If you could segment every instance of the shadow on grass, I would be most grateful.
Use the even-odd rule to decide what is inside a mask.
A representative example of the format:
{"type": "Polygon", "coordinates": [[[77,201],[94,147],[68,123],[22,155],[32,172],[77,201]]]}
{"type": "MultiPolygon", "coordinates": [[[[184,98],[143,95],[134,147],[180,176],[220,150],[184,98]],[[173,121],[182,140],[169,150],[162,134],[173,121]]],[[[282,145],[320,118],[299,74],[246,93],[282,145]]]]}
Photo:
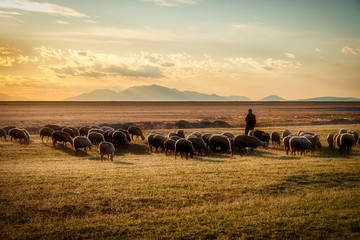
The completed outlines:
{"type": "MultiPolygon", "coordinates": [[[[49,144],[42,144],[45,146],[51,148],[55,150],[58,150],[63,152],[69,155],[77,157],[76,156],[81,156],[80,153],[77,155],[76,151],[72,148],[68,148],[69,144],[65,145],[65,146],[61,144],[56,144],[54,149],[53,144],[47,145],[49,144]]],[[[83,156],[89,156],[89,155],[87,152],[86,155],[83,156]]],[[[78,151],[80,152],[82,150],[78,151]]],[[[85,152],[84,153],[85,155],[85,152]]]]}
{"type": "Polygon", "coordinates": [[[115,154],[116,155],[132,154],[135,155],[150,155],[150,151],[149,153],[148,148],[146,145],[133,144],[129,144],[125,146],[123,146],[121,147],[116,149],[115,154]]]}

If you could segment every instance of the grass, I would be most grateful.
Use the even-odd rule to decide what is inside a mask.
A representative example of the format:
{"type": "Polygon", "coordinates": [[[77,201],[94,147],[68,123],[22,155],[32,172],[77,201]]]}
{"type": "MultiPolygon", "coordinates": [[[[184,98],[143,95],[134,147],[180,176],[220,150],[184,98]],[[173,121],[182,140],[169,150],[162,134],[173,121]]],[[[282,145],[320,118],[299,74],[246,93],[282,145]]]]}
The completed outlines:
{"type": "MultiPolygon", "coordinates": [[[[258,149],[251,155],[243,157],[238,155],[214,154],[187,160],[153,153],[149,154],[143,144],[133,144],[117,153],[113,161],[101,161],[96,148],[87,154],[83,152],[76,156],[74,151],[60,145],[53,149],[50,143],[43,145],[34,134],[31,144],[0,142],[0,239],[181,239],[360,239],[360,169],[359,164],[360,147],[356,147],[351,155],[332,154],[325,146],[320,152],[303,157],[295,156],[287,156],[282,148],[258,149]]],[[[312,130],[320,133],[324,146],[327,133],[336,131],[337,126],[307,126],[303,130],[312,130]]],[[[222,130],[208,130],[212,133],[222,130]]]]}

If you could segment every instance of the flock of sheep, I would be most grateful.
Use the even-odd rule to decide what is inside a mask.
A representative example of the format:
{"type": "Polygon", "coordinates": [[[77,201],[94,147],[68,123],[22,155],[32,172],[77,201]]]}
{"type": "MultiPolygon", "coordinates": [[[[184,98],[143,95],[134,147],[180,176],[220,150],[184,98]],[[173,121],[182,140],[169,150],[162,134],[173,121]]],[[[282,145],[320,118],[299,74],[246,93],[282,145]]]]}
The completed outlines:
{"type": "MultiPolygon", "coordinates": [[[[166,155],[170,153],[174,155],[175,160],[178,155],[192,158],[194,154],[201,155],[209,151],[214,152],[227,152],[231,154],[238,152],[242,156],[250,153],[259,146],[267,149],[271,139],[273,145],[278,146],[283,142],[286,154],[290,153],[294,155],[297,153],[301,155],[320,149],[322,145],[318,134],[310,132],[298,131],[295,135],[286,129],[281,135],[277,132],[268,133],[260,130],[256,130],[250,131],[248,135],[243,134],[237,135],[230,132],[226,132],[219,134],[202,133],[197,130],[186,137],[183,129],[176,132],[172,131],[165,135],[156,131],[152,131],[147,138],[148,146],[151,153],[154,148],[156,152],[163,151],[166,155]]],[[[79,149],[90,150],[93,145],[97,146],[102,160],[106,154],[109,159],[113,160],[115,150],[123,147],[131,142],[140,139],[145,140],[142,130],[136,126],[132,126],[127,129],[115,129],[105,126],[89,126],[77,128],[69,127],[62,127],[55,125],[46,125],[40,129],[39,133],[42,144],[47,137],[47,143],[51,137],[54,149],[57,142],[61,142],[65,147],[67,142],[75,149],[77,154],[79,149]]],[[[358,133],[350,130],[342,129],[338,133],[330,134],[326,137],[330,148],[334,152],[336,146],[340,153],[349,153],[359,140],[358,133]]],[[[7,134],[10,138],[10,141],[16,140],[30,142],[30,135],[26,129],[11,126],[0,129],[0,137],[6,140],[7,134]]]]}

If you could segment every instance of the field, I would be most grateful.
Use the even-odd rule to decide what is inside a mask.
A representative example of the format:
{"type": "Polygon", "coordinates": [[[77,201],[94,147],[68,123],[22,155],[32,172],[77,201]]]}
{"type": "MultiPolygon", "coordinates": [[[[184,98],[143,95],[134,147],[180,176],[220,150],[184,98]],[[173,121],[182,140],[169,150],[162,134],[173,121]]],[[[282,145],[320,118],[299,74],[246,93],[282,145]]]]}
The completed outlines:
{"type": "MultiPolygon", "coordinates": [[[[360,239],[360,146],[356,146],[350,155],[329,152],[325,138],[327,134],[336,132],[343,127],[360,132],[360,124],[336,125],[310,125],[314,121],[328,121],[345,118],[352,120],[360,120],[359,103],[278,103],[256,103],[251,105],[234,103],[172,103],[127,103],[123,105],[116,103],[6,103],[0,105],[0,126],[15,125],[32,129],[31,144],[0,141],[0,239],[360,239]],[[270,145],[269,149],[256,149],[253,154],[246,156],[223,154],[210,154],[186,160],[158,153],[149,153],[145,141],[133,143],[117,152],[114,161],[101,161],[96,147],[87,153],[81,152],[78,156],[71,148],[58,145],[55,150],[50,143],[42,144],[35,130],[42,125],[52,123],[73,126],[92,124],[133,122],[138,124],[149,121],[170,122],[185,120],[192,122],[205,118],[211,121],[224,120],[235,127],[230,129],[217,128],[197,129],[184,129],[187,134],[195,130],[213,133],[220,133],[226,130],[239,134],[244,132],[242,125],[244,115],[249,107],[253,108],[263,129],[268,132],[288,129],[292,132],[299,130],[313,131],[320,135],[323,146],[321,150],[306,156],[287,156],[283,149],[270,145]]],[[[172,129],[156,129],[165,133],[172,129]]],[[[145,129],[145,135],[149,133],[151,129],[145,129]]]]}

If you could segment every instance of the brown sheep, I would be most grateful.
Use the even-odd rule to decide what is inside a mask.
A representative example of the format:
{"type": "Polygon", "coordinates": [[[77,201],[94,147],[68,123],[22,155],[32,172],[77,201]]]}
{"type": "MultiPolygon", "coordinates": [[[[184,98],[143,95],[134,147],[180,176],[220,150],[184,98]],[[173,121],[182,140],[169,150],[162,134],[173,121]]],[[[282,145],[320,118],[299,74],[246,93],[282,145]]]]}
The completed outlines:
{"type": "Polygon", "coordinates": [[[287,155],[289,154],[290,148],[290,139],[295,136],[298,136],[294,134],[290,134],[283,138],[284,147],[287,155]]]}
{"type": "MultiPolygon", "coordinates": [[[[164,143],[164,149],[165,155],[167,155],[169,151],[175,153],[175,145],[176,141],[172,139],[167,139],[164,143]]],[[[179,138],[180,140],[180,137],[179,138]]]]}
{"type": "Polygon", "coordinates": [[[203,151],[205,154],[207,150],[206,144],[202,138],[194,137],[188,137],[187,140],[189,140],[192,144],[195,151],[197,151],[198,156],[199,155],[202,155],[203,151]]]}
{"type": "Polygon", "coordinates": [[[115,148],[113,144],[109,142],[105,141],[104,141],[99,144],[99,150],[101,158],[101,160],[103,160],[103,156],[106,155],[108,156],[108,159],[113,160],[114,155],[115,151],[115,148]]]}
{"type": "Polygon", "coordinates": [[[6,131],[6,135],[9,135],[9,131],[12,129],[16,128],[16,126],[9,126],[2,128],[6,131]]]}
{"type": "Polygon", "coordinates": [[[292,134],[291,133],[290,131],[286,129],[287,130],[284,130],[282,134],[282,138],[286,138],[285,137],[292,134]]]}
{"type": "Polygon", "coordinates": [[[327,135],[327,140],[330,150],[333,150],[334,146],[334,134],[331,133],[327,135]]]}
{"type": "Polygon", "coordinates": [[[177,136],[172,136],[169,138],[176,141],[182,138],[180,137],[176,135],[177,136]]]}
{"type": "Polygon", "coordinates": [[[115,131],[112,135],[113,143],[115,147],[120,147],[128,144],[128,142],[127,137],[125,133],[121,131],[115,131]]]}
{"type": "Polygon", "coordinates": [[[128,130],[121,129],[117,129],[117,131],[119,131],[123,132],[126,136],[128,142],[131,142],[131,138],[129,133],[128,130]]]}
{"type": "Polygon", "coordinates": [[[290,144],[291,152],[294,156],[296,152],[300,153],[300,155],[304,154],[305,155],[308,150],[311,150],[312,144],[310,140],[305,137],[301,136],[295,136],[290,139],[290,144]]]}
{"type": "Polygon", "coordinates": [[[80,148],[84,148],[84,151],[87,152],[87,147],[90,151],[91,149],[91,144],[90,140],[86,137],[82,136],[79,136],[75,137],[73,141],[74,143],[74,147],[76,151],[77,154],[80,148]]]}
{"type": "Polygon", "coordinates": [[[56,132],[55,130],[52,134],[53,147],[55,148],[56,144],[56,142],[63,142],[63,143],[66,147],[66,144],[67,142],[71,144],[72,148],[73,146],[73,140],[70,135],[69,133],[58,130],[56,132]]]}
{"type": "Polygon", "coordinates": [[[246,148],[250,148],[250,153],[255,149],[260,146],[261,146],[266,149],[268,148],[268,143],[265,142],[260,140],[254,136],[250,136],[243,134],[235,136],[235,137],[233,141],[233,151],[237,151],[236,150],[240,152],[240,155],[245,149],[246,148]]]}
{"type": "Polygon", "coordinates": [[[42,143],[44,143],[43,140],[43,139],[46,135],[47,139],[47,143],[49,139],[52,135],[52,133],[55,131],[51,128],[47,127],[44,127],[40,129],[39,133],[42,143]]]}
{"type": "Polygon", "coordinates": [[[343,133],[345,134],[340,134],[339,139],[340,137],[340,142],[339,149],[340,153],[350,153],[352,148],[355,144],[355,140],[353,135],[348,133],[343,133]]]}
{"type": "Polygon", "coordinates": [[[75,134],[73,130],[67,127],[66,127],[61,130],[64,132],[65,132],[69,133],[72,138],[75,138],[75,134]]]}
{"type": "Polygon", "coordinates": [[[101,134],[97,132],[90,132],[88,135],[88,139],[90,140],[91,144],[95,144],[98,145],[102,142],[105,141],[104,136],[101,134]]]}
{"type": "Polygon", "coordinates": [[[185,138],[185,132],[182,130],[178,130],[177,133],[178,136],[182,138],[185,138]]]}
{"type": "Polygon", "coordinates": [[[140,136],[143,141],[145,138],[142,131],[139,127],[134,126],[130,126],[128,129],[129,134],[130,134],[133,141],[134,141],[134,134],[136,137],[137,140],[140,136]]]}
{"type": "Polygon", "coordinates": [[[229,139],[233,139],[235,136],[233,133],[229,132],[225,132],[221,134],[223,135],[229,138],[229,139]]]}
{"type": "Polygon", "coordinates": [[[271,140],[273,145],[276,145],[280,146],[281,144],[280,134],[277,132],[272,132],[271,135],[271,140]]]}
{"type": "Polygon", "coordinates": [[[219,135],[215,134],[216,135],[212,135],[209,139],[209,146],[212,152],[220,151],[223,152],[232,152],[231,142],[230,141],[227,137],[223,135],[219,135]]]}
{"type": "Polygon", "coordinates": [[[80,136],[87,136],[89,132],[89,131],[91,128],[87,126],[83,126],[82,128],[81,126],[79,130],[80,136]]]}
{"type": "Polygon", "coordinates": [[[30,138],[30,136],[28,132],[24,129],[18,128],[14,128],[9,130],[10,141],[12,141],[18,139],[19,139],[20,143],[23,139],[25,142],[29,142],[30,138]]]}
{"type": "Polygon", "coordinates": [[[153,138],[152,143],[152,145],[150,149],[150,152],[152,152],[152,147],[154,147],[157,153],[158,152],[160,147],[161,150],[164,150],[164,143],[168,138],[160,134],[156,134],[153,138]]]}
{"type": "Polygon", "coordinates": [[[63,127],[56,125],[52,124],[48,124],[48,125],[43,126],[46,127],[53,129],[54,131],[58,131],[62,130],[63,127]]]}
{"type": "Polygon", "coordinates": [[[188,156],[189,154],[192,159],[194,154],[194,149],[192,144],[189,140],[183,139],[179,139],[175,144],[175,160],[178,153],[180,154],[181,159],[183,158],[183,154],[186,154],[186,159],[188,159],[188,156]]]}

